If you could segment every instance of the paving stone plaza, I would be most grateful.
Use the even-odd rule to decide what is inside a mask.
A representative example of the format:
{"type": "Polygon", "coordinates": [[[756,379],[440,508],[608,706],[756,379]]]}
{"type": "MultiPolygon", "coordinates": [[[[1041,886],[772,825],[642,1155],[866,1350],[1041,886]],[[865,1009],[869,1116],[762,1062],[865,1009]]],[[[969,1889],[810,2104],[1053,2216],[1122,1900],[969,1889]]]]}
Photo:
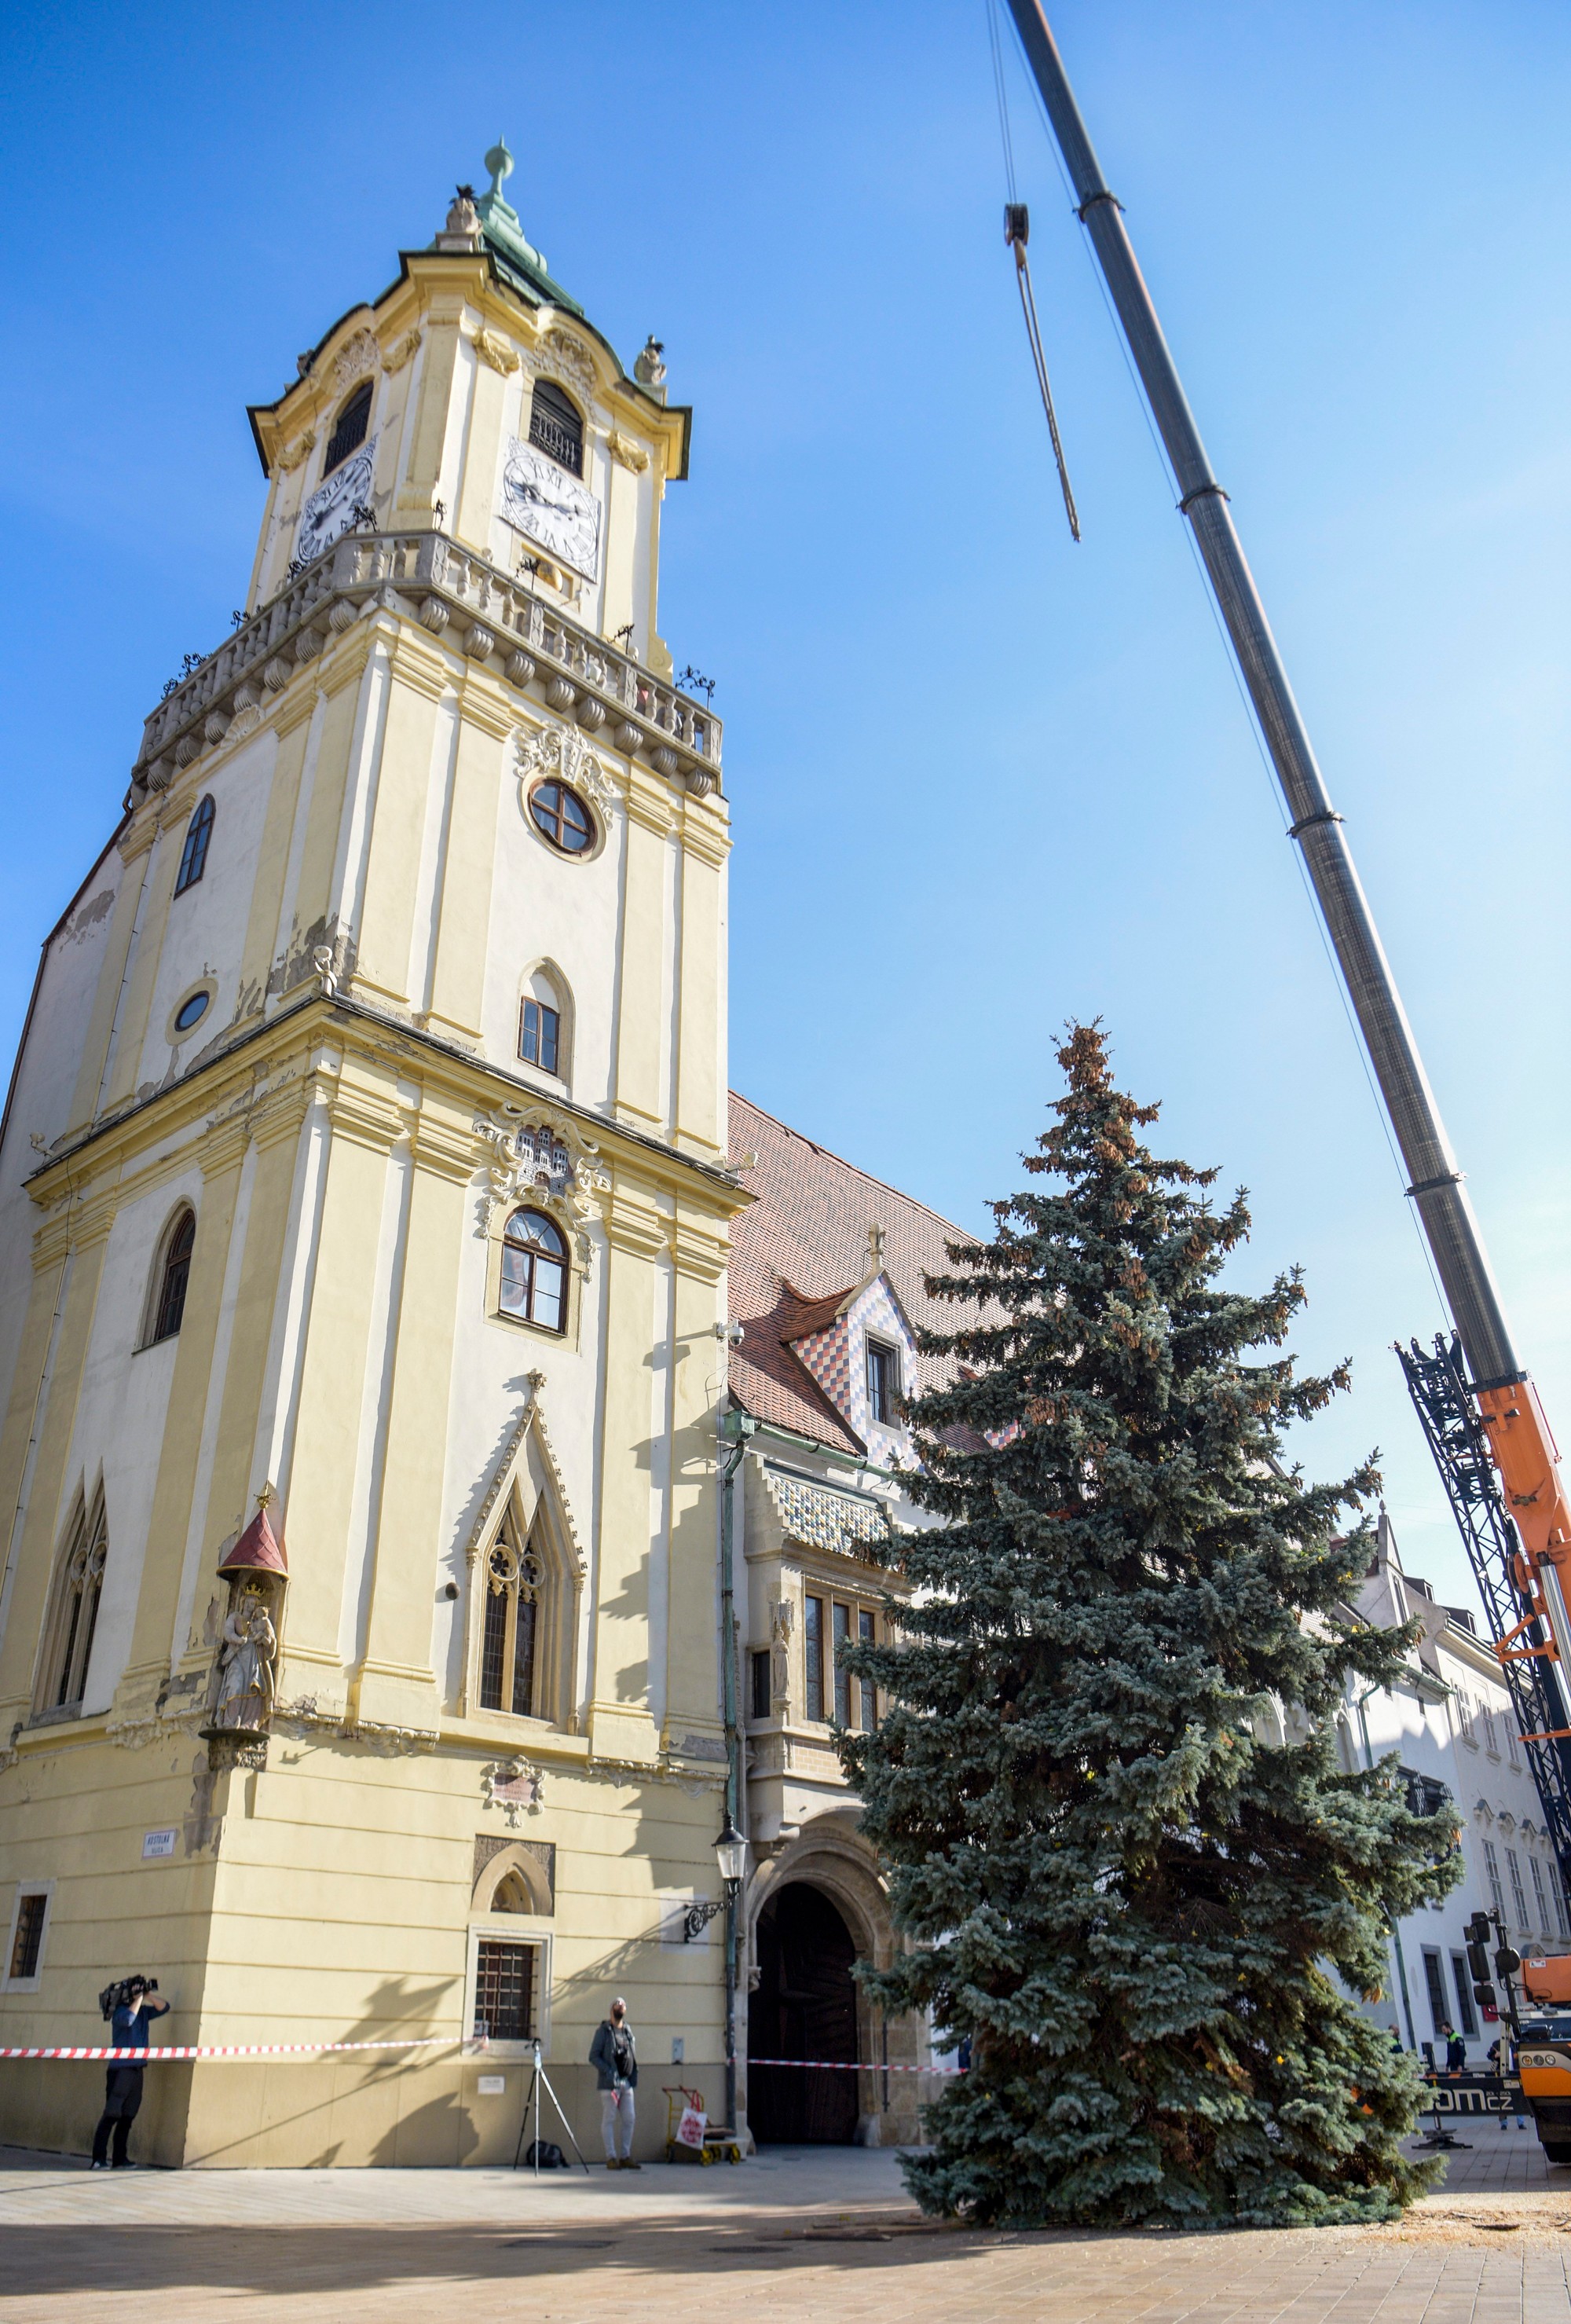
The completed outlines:
{"type": "Polygon", "coordinates": [[[1571,2172],[1548,2172],[1533,2135],[1485,2127],[1469,2150],[1449,2155],[1447,2185],[1396,2227],[1183,2236],[981,2233],[921,2219],[904,2193],[896,2155],[887,2150],[769,2149],[740,2169],[650,2166],[636,2176],[529,2176],[490,2170],[87,2173],[77,2161],[0,2150],[0,2324],[185,2324],[185,2319],[278,2324],[492,2324],[527,2315],[536,2324],[621,2324],[744,2311],[752,2319],[904,2319],[904,2324],[1047,2317],[1055,2324],[1561,2324],[1570,2312],[1571,2172]]]}

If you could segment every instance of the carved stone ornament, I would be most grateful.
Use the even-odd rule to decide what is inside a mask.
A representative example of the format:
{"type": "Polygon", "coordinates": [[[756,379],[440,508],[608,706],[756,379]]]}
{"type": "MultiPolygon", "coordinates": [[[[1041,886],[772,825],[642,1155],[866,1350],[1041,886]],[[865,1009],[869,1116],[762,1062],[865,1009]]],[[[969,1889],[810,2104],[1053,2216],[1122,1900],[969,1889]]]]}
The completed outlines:
{"type": "MultiPolygon", "coordinates": [[[[496,1210],[531,1200],[550,1202],[570,1215],[586,1221],[602,1216],[601,1195],[610,1191],[611,1182],[596,1147],[570,1120],[546,1114],[521,1120],[521,1108],[514,1114],[476,1116],[473,1127],[486,1148],[487,1185],[482,1201],[482,1231],[488,1232],[496,1210]]],[[[580,1256],[586,1265],[593,1245],[579,1237],[580,1256]]]]}
{"type": "Polygon", "coordinates": [[[293,444],[279,451],[274,464],[278,469],[286,474],[293,472],[303,465],[316,447],[317,438],[315,430],[307,429],[293,444]]]}
{"type": "Polygon", "coordinates": [[[363,327],[351,337],[336,355],[334,365],[334,388],[335,392],[341,392],[364,374],[379,371],[382,364],[381,352],[374,334],[369,327],[363,327]]]}
{"type": "Polygon", "coordinates": [[[520,804],[527,815],[529,789],[544,776],[553,776],[591,798],[607,815],[616,807],[619,794],[610,775],[582,734],[574,729],[553,722],[539,730],[519,736],[516,765],[520,788],[520,804]]]}
{"type": "Polygon", "coordinates": [[[501,337],[482,327],[477,329],[474,336],[474,343],[477,353],[491,368],[504,375],[509,375],[520,368],[520,359],[516,350],[501,337]]]}
{"type": "Polygon", "coordinates": [[[640,475],[648,467],[650,456],[647,449],[615,429],[610,431],[607,439],[608,449],[612,458],[626,468],[640,475]]]}
{"type": "Polygon", "coordinates": [[[546,332],[536,355],[537,368],[556,373],[575,387],[585,401],[593,396],[595,386],[595,374],[593,360],[582,343],[558,326],[554,326],[546,332]]]}
{"type": "Polygon", "coordinates": [[[414,327],[384,355],[384,367],[390,375],[398,373],[411,360],[421,344],[421,331],[414,327]]]}
{"type": "Polygon", "coordinates": [[[502,1809],[510,1826],[515,1824],[519,1812],[537,1813],[544,1799],[544,1777],[540,1769],[521,1757],[488,1764],[482,1773],[482,1792],[486,1803],[502,1809]]]}

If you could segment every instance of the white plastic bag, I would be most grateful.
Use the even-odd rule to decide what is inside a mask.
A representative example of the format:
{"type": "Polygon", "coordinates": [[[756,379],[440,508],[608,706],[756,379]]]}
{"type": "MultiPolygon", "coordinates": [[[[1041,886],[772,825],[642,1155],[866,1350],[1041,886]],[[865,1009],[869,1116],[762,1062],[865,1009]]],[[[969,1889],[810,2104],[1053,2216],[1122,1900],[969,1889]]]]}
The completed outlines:
{"type": "Polygon", "coordinates": [[[703,2150],[707,2119],[707,2115],[688,2104],[683,2110],[675,2133],[675,2142],[695,2150],[703,2150]]]}

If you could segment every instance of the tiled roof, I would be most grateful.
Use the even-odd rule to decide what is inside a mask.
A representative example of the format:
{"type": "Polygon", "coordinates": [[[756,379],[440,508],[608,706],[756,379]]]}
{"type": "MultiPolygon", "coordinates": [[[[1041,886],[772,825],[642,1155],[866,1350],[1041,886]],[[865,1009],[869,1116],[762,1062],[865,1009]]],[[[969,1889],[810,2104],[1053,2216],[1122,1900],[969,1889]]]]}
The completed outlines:
{"type": "MultiPolygon", "coordinates": [[[[964,1230],[837,1157],[732,1092],[730,1101],[729,1149],[733,1157],[755,1149],[759,1159],[740,1182],[756,1201],[733,1224],[730,1278],[730,1318],[744,1326],[743,1343],[730,1355],[731,1400],[745,1412],[842,1452],[859,1452],[865,1448],[786,1343],[824,1327],[850,1292],[869,1273],[868,1229],[876,1224],[885,1231],[881,1262],[913,1325],[944,1330],[957,1322],[957,1311],[927,1296],[923,1275],[950,1271],[945,1242],[968,1239],[964,1230]]],[[[929,1359],[918,1362],[918,1388],[928,1384],[938,1370],[929,1359]]]]}

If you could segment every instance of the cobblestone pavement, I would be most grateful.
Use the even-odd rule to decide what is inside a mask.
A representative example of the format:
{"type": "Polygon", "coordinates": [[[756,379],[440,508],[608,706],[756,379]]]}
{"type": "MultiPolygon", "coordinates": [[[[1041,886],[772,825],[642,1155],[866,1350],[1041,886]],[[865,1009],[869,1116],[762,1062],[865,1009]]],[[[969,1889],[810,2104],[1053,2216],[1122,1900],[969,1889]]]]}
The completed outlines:
{"type": "Polygon", "coordinates": [[[1298,2233],[988,2234],[922,2220],[905,2196],[893,2153],[835,2149],[773,2149],[739,2168],[648,2167],[640,2173],[543,2178],[486,2171],[87,2172],[78,2161],[0,2149],[0,2324],[642,2324],[744,2310],[749,2324],[965,2324],[1039,2318],[1068,2324],[1571,2324],[1571,2171],[1548,2172],[1535,2137],[1487,2126],[1469,2150],[1449,2155],[1446,2186],[1395,2228],[1298,2233]]]}

